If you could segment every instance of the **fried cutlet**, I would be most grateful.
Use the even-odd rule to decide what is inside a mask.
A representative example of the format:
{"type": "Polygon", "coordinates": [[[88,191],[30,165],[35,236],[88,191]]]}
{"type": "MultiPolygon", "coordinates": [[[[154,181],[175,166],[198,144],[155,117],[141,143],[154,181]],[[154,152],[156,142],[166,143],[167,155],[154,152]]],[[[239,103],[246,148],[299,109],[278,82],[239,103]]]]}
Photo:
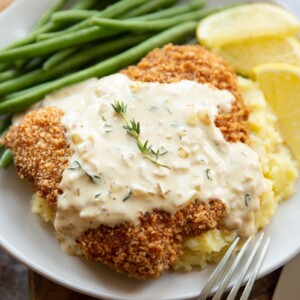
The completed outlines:
{"type": "MultiPolygon", "coordinates": [[[[173,216],[165,212],[159,211],[149,212],[141,216],[139,226],[120,224],[113,228],[103,225],[95,229],[90,229],[82,233],[76,241],[79,247],[89,260],[102,262],[137,279],[156,278],[177,261],[182,254],[181,245],[183,239],[198,235],[210,229],[217,227],[226,213],[226,205],[221,201],[216,199],[206,203],[195,200],[179,211],[173,216]]],[[[47,200],[50,208],[55,212],[57,196],[62,193],[60,186],[63,172],[68,166],[72,153],[69,145],[65,137],[65,130],[60,121],[63,113],[59,108],[47,107],[27,113],[19,125],[11,128],[5,137],[5,145],[13,151],[15,164],[20,177],[28,179],[32,182],[36,193],[47,200]]],[[[238,89],[236,77],[233,70],[220,58],[208,52],[200,46],[175,46],[169,45],[161,49],[157,49],[151,52],[136,66],[123,70],[131,79],[143,81],[172,82],[188,79],[203,83],[208,83],[220,89],[227,89],[232,92],[236,100],[233,105],[231,113],[219,115],[215,123],[222,131],[226,139],[231,142],[241,141],[247,143],[248,133],[246,122],[248,113],[242,102],[238,89]]]]}

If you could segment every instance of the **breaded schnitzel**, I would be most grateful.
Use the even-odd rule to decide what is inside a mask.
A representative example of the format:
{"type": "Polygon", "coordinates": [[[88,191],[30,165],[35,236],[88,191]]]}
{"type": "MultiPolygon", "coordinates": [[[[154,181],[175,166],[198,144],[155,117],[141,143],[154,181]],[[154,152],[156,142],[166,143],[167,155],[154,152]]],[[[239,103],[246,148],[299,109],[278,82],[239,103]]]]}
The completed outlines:
{"type": "MultiPolygon", "coordinates": [[[[182,253],[181,246],[182,240],[188,237],[196,236],[220,225],[220,220],[226,215],[226,205],[221,201],[216,199],[206,203],[195,200],[173,215],[160,211],[149,212],[141,216],[139,226],[120,224],[112,228],[104,225],[96,229],[90,229],[82,233],[76,242],[81,250],[89,260],[102,262],[133,277],[141,279],[158,277],[173,264],[177,262],[182,253]]],[[[222,59],[208,52],[200,46],[175,46],[169,45],[161,49],[157,49],[148,54],[137,66],[132,66],[122,72],[134,80],[160,82],[175,82],[183,79],[192,80],[202,83],[208,83],[219,89],[228,89],[236,98],[230,113],[219,114],[215,122],[222,132],[227,141],[234,142],[238,141],[247,142],[248,136],[247,122],[248,111],[243,105],[238,89],[235,73],[222,59]]],[[[19,125],[11,128],[5,137],[5,145],[13,151],[15,164],[20,177],[29,179],[33,183],[35,192],[40,196],[46,199],[52,210],[56,212],[57,196],[62,193],[60,184],[64,170],[68,167],[72,152],[65,136],[65,130],[60,121],[63,113],[59,108],[47,107],[30,112],[23,118],[19,125]]]]}

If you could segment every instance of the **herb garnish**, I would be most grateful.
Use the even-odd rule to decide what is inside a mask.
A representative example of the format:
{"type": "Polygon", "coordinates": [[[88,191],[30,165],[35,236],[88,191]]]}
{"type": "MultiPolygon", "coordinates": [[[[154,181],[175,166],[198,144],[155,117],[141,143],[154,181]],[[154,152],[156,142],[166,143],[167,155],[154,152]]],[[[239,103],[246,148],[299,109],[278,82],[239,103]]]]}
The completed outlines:
{"type": "Polygon", "coordinates": [[[212,176],[211,169],[206,169],[206,173],[207,177],[211,182],[212,180],[212,176]]]}
{"type": "Polygon", "coordinates": [[[245,196],[245,204],[248,208],[248,205],[251,199],[250,195],[247,193],[245,196]]]}
{"type": "Polygon", "coordinates": [[[126,125],[122,127],[126,130],[128,134],[135,138],[138,147],[146,159],[150,160],[150,161],[159,166],[164,167],[170,169],[169,167],[157,161],[159,156],[161,156],[167,153],[168,151],[159,150],[159,149],[155,151],[155,150],[152,149],[152,145],[148,145],[148,140],[143,143],[140,139],[140,123],[135,121],[134,119],[129,121],[126,117],[125,114],[127,110],[127,105],[126,105],[122,102],[115,101],[115,103],[111,104],[115,111],[115,112],[120,114],[124,120],[126,124],[126,125]]]}
{"type": "Polygon", "coordinates": [[[158,109],[158,106],[151,106],[149,110],[149,111],[153,112],[151,111],[154,111],[158,109]]]}
{"type": "Polygon", "coordinates": [[[88,177],[92,182],[96,182],[96,179],[101,179],[101,177],[97,175],[90,174],[89,172],[84,169],[78,161],[74,161],[68,169],[71,170],[81,169],[88,177]]]}
{"type": "Polygon", "coordinates": [[[173,113],[168,107],[164,107],[167,111],[168,113],[172,115],[173,113]]]}
{"type": "Polygon", "coordinates": [[[127,201],[131,196],[132,194],[132,190],[130,190],[128,194],[123,198],[123,202],[127,201]]]}
{"type": "Polygon", "coordinates": [[[111,130],[112,126],[108,124],[104,124],[105,129],[106,127],[105,132],[107,132],[105,133],[112,132],[112,128],[111,130]]]}
{"type": "Polygon", "coordinates": [[[99,196],[103,193],[99,192],[101,193],[97,193],[95,196],[95,198],[101,197],[99,196]]]}

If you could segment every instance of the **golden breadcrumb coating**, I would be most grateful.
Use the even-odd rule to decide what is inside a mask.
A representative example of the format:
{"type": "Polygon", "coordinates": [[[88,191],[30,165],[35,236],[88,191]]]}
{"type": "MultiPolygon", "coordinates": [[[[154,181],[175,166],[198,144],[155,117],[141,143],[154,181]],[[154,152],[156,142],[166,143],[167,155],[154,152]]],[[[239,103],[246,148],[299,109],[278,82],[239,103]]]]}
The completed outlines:
{"type": "Polygon", "coordinates": [[[71,155],[71,151],[65,137],[65,130],[60,120],[63,113],[60,109],[52,107],[33,111],[26,114],[19,125],[11,127],[9,131],[4,138],[5,146],[13,150],[14,158],[14,163],[18,173],[21,178],[25,178],[32,182],[34,190],[39,196],[46,199],[50,207],[55,211],[56,207],[57,196],[61,193],[59,186],[63,172],[69,163],[69,159],[71,155]]]}
{"type": "Polygon", "coordinates": [[[223,202],[218,200],[207,203],[201,203],[196,200],[191,203],[183,209],[172,216],[165,212],[159,211],[148,213],[141,217],[141,225],[135,226],[119,225],[113,228],[103,225],[97,229],[92,229],[88,230],[81,235],[78,240],[80,248],[89,260],[102,262],[114,268],[118,271],[139,279],[151,279],[159,277],[164,271],[177,262],[182,253],[181,244],[184,238],[196,236],[210,229],[216,228],[221,218],[225,216],[226,207],[223,202]]]}
{"type": "Polygon", "coordinates": [[[235,142],[239,141],[244,142],[248,142],[248,126],[247,121],[249,112],[242,102],[242,98],[238,87],[237,78],[233,68],[229,66],[222,58],[211,53],[204,48],[198,45],[175,46],[170,44],[162,48],[153,50],[140,61],[137,65],[129,67],[121,72],[132,78],[130,79],[146,82],[153,82],[168,83],[177,82],[181,80],[190,80],[202,83],[208,83],[217,88],[223,90],[228,90],[235,96],[236,100],[230,113],[220,113],[217,117],[215,121],[216,126],[219,127],[227,141],[235,142]]]}
{"type": "MultiPolygon", "coordinates": [[[[102,262],[114,268],[118,271],[139,279],[156,278],[172,265],[177,262],[182,254],[181,245],[182,240],[188,237],[196,236],[210,229],[216,228],[226,212],[226,205],[218,199],[205,204],[195,200],[173,216],[163,211],[155,211],[147,213],[142,216],[140,225],[132,226],[121,224],[113,228],[103,225],[96,229],[90,229],[81,234],[77,241],[79,247],[89,260],[102,262]]],[[[157,49],[151,52],[136,66],[130,67],[122,72],[133,79],[143,81],[172,82],[187,79],[210,84],[220,89],[227,89],[233,93],[236,99],[230,114],[219,114],[215,124],[222,130],[227,140],[232,142],[239,141],[246,142],[248,138],[248,132],[246,123],[248,112],[244,107],[238,89],[235,75],[232,69],[228,67],[224,61],[199,46],[175,46],[169,45],[161,49],[157,49]]],[[[48,107],[30,112],[23,118],[18,126],[11,127],[4,139],[6,147],[12,149],[17,170],[20,177],[29,179],[33,183],[35,192],[47,200],[51,208],[55,213],[57,196],[62,192],[59,187],[63,172],[68,165],[72,153],[65,137],[65,130],[60,120],[64,113],[57,108],[48,107]]]]}

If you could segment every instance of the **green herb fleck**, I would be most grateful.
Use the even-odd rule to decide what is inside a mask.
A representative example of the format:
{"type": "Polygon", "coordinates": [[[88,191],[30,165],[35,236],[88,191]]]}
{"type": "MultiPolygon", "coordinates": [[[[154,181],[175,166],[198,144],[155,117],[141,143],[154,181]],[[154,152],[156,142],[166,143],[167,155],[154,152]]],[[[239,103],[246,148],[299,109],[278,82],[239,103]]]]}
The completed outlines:
{"type": "Polygon", "coordinates": [[[132,194],[132,190],[130,190],[128,194],[123,198],[123,202],[127,201],[131,196],[132,194]]]}
{"type": "Polygon", "coordinates": [[[100,192],[101,193],[97,193],[95,196],[95,198],[99,198],[100,197],[102,193],[100,192]]]}
{"type": "Polygon", "coordinates": [[[249,194],[247,193],[245,196],[245,204],[248,208],[249,203],[251,200],[251,198],[249,194]]]}
{"type": "Polygon", "coordinates": [[[169,114],[173,115],[173,113],[168,107],[164,107],[168,112],[169,114]]]}
{"type": "Polygon", "coordinates": [[[208,180],[212,181],[212,176],[211,169],[206,169],[206,175],[208,179],[208,180]]]}
{"type": "Polygon", "coordinates": [[[67,169],[70,170],[82,169],[82,168],[81,164],[77,161],[73,161],[75,162],[72,162],[70,167],[67,169]]]}
{"type": "Polygon", "coordinates": [[[72,161],[70,168],[69,166],[68,170],[72,170],[81,169],[88,177],[92,182],[96,182],[96,179],[101,179],[101,177],[97,175],[90,174],[89,172],[84,169],[78,161],[74,161],[73,163],[72,161]]]}
{"type": "Polygon", "coordinates": [[[158,109],[158,106],[151,106],[149,110],[149,111],[153,112],[151,111],[154,111],[158,109]]]}

